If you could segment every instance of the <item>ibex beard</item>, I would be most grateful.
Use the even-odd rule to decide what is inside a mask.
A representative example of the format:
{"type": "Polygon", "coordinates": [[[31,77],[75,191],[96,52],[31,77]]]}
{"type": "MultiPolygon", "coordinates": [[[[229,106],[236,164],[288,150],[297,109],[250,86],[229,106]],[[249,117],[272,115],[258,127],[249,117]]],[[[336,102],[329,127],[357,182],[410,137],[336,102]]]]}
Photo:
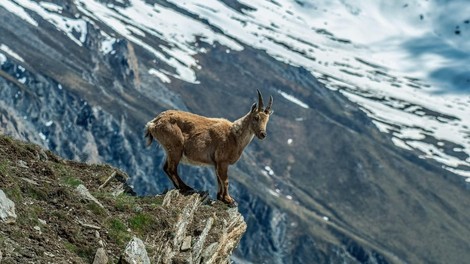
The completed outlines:
{"type": "Polygon", "coordinates": [[[270,117],[273,100],[272,95],[265,109],[262,96],[258,89],[258,103],[254,103],[247,114],[233,122],[220,118],[210,118],[183,111],[173,110],[168,110],[161,113],[147,124],[145,136],[149,146],[155,138],[166,151],[166,158],[163,169],[176,188],[184,192],[192,192],[192,188],[185,184],[179,176],[177,170],[178,164],[182,162],[194,165],[205,165],[214,166],[218,184],[217,199],[222,201],[232,207],[236,207],[238,203],[229,195],[228,184],[228,166],[237,162],[246,146],[250,143],[254,136],[261,140],[267,137],[266,127],[270,117]]]}

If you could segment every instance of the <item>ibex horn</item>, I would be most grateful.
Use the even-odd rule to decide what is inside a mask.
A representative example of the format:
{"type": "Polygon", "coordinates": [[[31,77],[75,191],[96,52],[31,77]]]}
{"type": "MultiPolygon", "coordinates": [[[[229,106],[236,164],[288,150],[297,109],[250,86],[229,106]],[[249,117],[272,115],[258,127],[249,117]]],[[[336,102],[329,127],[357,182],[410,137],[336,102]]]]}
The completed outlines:
{"type": "Polygon", "coordinates": [[[270,114],[269,113],[271,110],[272,105],[273,101],[273,97],[271,95],[269,101],[269,102],[265,110],[265,114],[266,113],[270,114]]]}
{"type": "Polygon", "coordinates": [[[258,97],[259,101],[258,102],[258,111],[262,111],[264,106],[263,99],[261,94],[259,90],[257,88],[258,97]]]}

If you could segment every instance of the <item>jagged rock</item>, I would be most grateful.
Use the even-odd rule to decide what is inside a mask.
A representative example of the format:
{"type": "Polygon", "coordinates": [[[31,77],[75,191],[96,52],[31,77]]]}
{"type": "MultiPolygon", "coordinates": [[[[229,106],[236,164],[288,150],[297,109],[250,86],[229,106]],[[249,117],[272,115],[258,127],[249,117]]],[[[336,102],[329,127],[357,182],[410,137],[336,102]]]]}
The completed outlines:
{"type": "MultiPolygon", "coordinates": [[[[187,204],[182,211],[177,220],[177,222],[175,226],[176,229],[174,241],[174,245],[177,249],[181,244],[182,242],[185,237],[187,227],[189,224],[193,219],[194,214],[200,205],[201,204],[201,200],[199,195],[198,194],[194,194],[189,197],[187,204]]],[[[180,193],[176,191],[172,191],[172,193],[176,193],[178,194],[180,193]]]]}
{"type": "Polygon", "coordinates": [[[193,247],[192,254],[193,252],[193,257],[195,261],[195,263],[199,263],[204,244],[206,240],[208,234],[211,228],[214,221],[215,220],[211,217],[207,220],[205,228],[204,229],[199,237],[199,238],[195,243],[193,247]]]}
{"type": "Polygon", "coordinates": [[[212,258],[215,254],[219,245],[219,243],[217,242],[213,242],[215,243],[210,244],[204,251],[202,255],[202,263],[209,263],[209,259],[210,260],[214,259],[212,258]]]}
{"type": "Polygon", "coordinates": [[[108,257],[104,248],[101,247],[97,249],[94,259],[93,264],[107,264],[108,262],[108,257]]]}
{"type": "Polygon", "coordinates": [[[22,160],[18,160],[17,164],[18,164],[19,167],[24,168],[30,168],[28,167],[26,162],[22,160]]]}
{"type": "Polygon", "coordinates": [[[27,178],[21,177],[20,179],[33,185],[34,185],[38,186],[39,184],[35,181],[27,178]]]}
{"type": "Polygon", "coordinates": [[[17,217],[15,211],[15,206],[14,202],[9,199],[1,189],[0,190],[0,221],[6,223],[11,223],[15,222],[17,217]]]}
{"type": "Polygon", "coordinates": [[[76,191],[85,199],[93,202],[100,206],[100,207],[104,209],[104,206],[93,196],[83,184],[81,184],[76,187],[76,191]]]}
{"type": "Polygon", "coordinates": [[[204,211],[207,207],[203,202],[205,198],[198,193],[190,195],[183,195],[176,190],[167,192],[162,203],[165,207],[176,206],[184,206],[181,210],[173,226],[174,234],[173,241],[168,241],[167,245],[156,252],[159,257],[156,262],[159,263],[171,263],[184,261],[188,263],[229,263],[231,253],[237,245],[246,229],[246,224],[242,216],[236,208],[225,210],[219,215],[214,214],[206,218],[203,230],[196,236],[190,231],[194,222],[202,221],[200,211],[204,211]],[[217,240],[206,247],[205,247],[209,234],[213,241],[217,240]],[[195,241],[192,246],[191,241],[195,241]],[[186,251],[190,250],[189,255],[186,251]]]}
{"type": "Polygon", "coordinates": [[[40,149],[39,154],[39,159],[43,161],[47,161],[48,159],[48,157],[45,151],[43,150],[45,149],[40,149]]]}
{"type": "Polygon", "coordinates": [[[181,251],[186,251],[190,249],[191,247],[191,236],[186,236],[182,243],[181,247],[181,251]]]}
{"type": "Polygon", "coordinates": [[[121,262],[123,263],[130,264],[150,264],[150,260],[147,254],[147,252],[144,244],[142,240],[136,237],[133,237],[133,238],[127,245],[123,254],[121,258],[121,262]]]}
{"type": "Polygon", "coordinates": [[[227,210],[229,214],[229,218],[226,220],[224,220],[224,224],[221,237],[219,238],[219,242],[213,251],[211,250],[206,250],[205,254],[204,263],[230,263],[229,259],[232,252],[238,243],[239,240],[237,238],[241,237],[246,230],[246,224],[244,224],[243,216],[240,214],[236,208],[232,208],[227,210]]]}
{"type": "Polygon", "coordinates": [[[176,190],[171,190],[165,194],[164,199],[162,203],[162,204],[164,207],[168,207],[171,206],[171,203],[173,199],[179,196],[179,192],[176,190]]]}

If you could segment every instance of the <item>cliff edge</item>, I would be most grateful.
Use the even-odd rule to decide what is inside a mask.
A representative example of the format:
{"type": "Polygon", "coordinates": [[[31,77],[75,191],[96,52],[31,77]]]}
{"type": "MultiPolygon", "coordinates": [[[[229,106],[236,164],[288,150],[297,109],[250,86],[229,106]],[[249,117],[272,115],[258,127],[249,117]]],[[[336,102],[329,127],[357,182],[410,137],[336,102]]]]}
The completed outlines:
{"type": "Polygon", "coordinates": [[[137,197],[126,183],[128,175],[108,165],[87,164],[63,159],[35,145],[22,142],[0,135],[0,263],[7,263],[163,263],[228,263],[232,252],[239,242],[246,229],[246,223],[236,208],[232,209],[219,202],[211,201],[206,192],[184,195],[173,189],[165,194],[149,197],[137,197]]]}

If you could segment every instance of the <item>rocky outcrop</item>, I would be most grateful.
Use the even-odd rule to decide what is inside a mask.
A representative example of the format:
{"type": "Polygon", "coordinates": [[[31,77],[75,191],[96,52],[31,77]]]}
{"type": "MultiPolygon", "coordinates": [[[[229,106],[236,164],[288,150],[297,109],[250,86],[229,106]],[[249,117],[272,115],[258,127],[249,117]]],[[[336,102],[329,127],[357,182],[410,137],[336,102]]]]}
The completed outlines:
{"type": "Polygon", "coordinates": [[[117,169],[107,165],[91,165],[62,159],[49,152],[45,152],[35,145],[23,143],[4,136],[0,135],[1,170],[0,185],[0,257],[6,263],[66,263],[64,262],[101,264],[108,263],[228,263],[233,251],[238,244],[247,227],[241,214],[235,208],[229,208],[223,203],[211,200],[206,192],[189,194],[182,194],[176,189],[160,195],[145,197],[138,197],[127,184],[128,176],[117,169]]]}
{"type": "Polygon", "coordinates": [[[156,262],[169,263],[173,263],[176,261],[184,261],[181,263],[228,263],[232,252],[238,244],[239,240],[245,232],[247,227],[242,216],[235,207],[226,210],[221,214],[214,214],[206,218],[202,217],[213,202],[208,199],[207,193],[197,194],[190,195],[189,199],[182,195],[178,191],[174,190],[166,194],[163,201],[163,207],[170,208],[176,205],[184,204],[184,208],[179,213],[173,226],[174,233],[174,237],[164,242],[168,246],[157,249],[157,255],[161,256],[156,262]]]}
{"type": "Polygon", "coordinates": [[[104,248],[101,247],[97,249],[93,262],[93,264],[107,264],[109,260],[108,259],[107,255],[104,249],[104,248]]]}
{"type": "Polygon", "coordinates": [[[93,202],[102,208],[104,208],[104,206],[93,196],[83,184],[79,184],[75,189],[82,198],[90,201],[93,202]]]}
{"type": "Polygon", "coordinates": [[[124,251],[123,255],[121,259],[121,263],[126,264],[150,264],[150,260],[147,254],[147,252],[144,244],[142,240],[136,237],[133,237],[132,239],[127,245],[124,251]]]}
{"type": "Polygon", "coordinates": [[[6,196],[4,192],[0,188],[0,221],[4,223],[14,223],[17,217],[15,211],[15,204],[6,196]]]}

